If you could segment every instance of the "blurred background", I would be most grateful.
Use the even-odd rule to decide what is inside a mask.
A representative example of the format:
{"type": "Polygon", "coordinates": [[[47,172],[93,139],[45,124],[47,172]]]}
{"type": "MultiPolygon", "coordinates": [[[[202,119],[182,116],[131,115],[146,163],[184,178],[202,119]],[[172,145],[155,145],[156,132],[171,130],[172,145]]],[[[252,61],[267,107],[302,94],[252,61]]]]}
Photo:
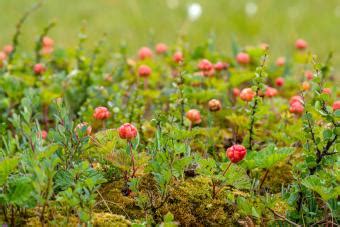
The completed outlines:
{"type": "MultiPolygon", "coordinates": [[[[57,46],[71,47],[77,43],[77,35],[84,20],[87,24],[87,30],[90,46],[101,37],[102,33],[107,32],[109,45],[113,48],[118,48],[122,41],[127,42],[130,52],[143,45],[148,45],[152,41],[157,42],[161,41],[171,45],[176,43],[179,33],[185,33],[192,46],[200,44],[213,34],[216,38],[218,48],[227,51],[231,49],[231,41],[233,37],[242,45],[256,45],[261,42],[266,42],[270,44],[274,57],[286,54],[288,50],[287,46],[292,45],[297,38],[303,38],[309,43],[311,50],[325,57],[329,51],[334,51],[336,62],[340,59],[338,55],[340,48],[340,0],[203,0],[46,0],[43,6],[31,16],[25,24],[23,30],[21,47],[27,49],[33,49],[33,43],[44,27],[52,20],[56,20],[57,26],[51,31],[50,35],[56,42],[57,46]]],[[[2,11],[0,18],[1,33],[0,38],[0,46],[10,42],[12,36],[15,31],[15,25],[24,12],[34,4],[37,0],[0,0],[0,7],[2,11]]]]}

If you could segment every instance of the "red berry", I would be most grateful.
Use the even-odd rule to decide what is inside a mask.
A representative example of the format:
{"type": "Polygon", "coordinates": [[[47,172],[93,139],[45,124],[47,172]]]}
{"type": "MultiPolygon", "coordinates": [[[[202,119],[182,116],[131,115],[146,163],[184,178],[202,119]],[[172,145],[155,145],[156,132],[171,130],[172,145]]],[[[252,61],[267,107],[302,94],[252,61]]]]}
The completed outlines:
{"type": "Polygon", "coordinates": [[[158,43],[156,46],[156,53],[159,54],[163,54],[167,52],[168,48],[166,44],[162,43],[158,43]]]}
{"type": "Polygon", "coordinates": [[[207,72],[213,69],[214,68],[212,63],[208,60],[206,59],[204,59],[200,61],[198,65],[198,67],[201,71],[206,72],[207,72]]]}
{"type": "Polygon", "coordinates": [[[199,124],[201,122],[201,118],[200,113],[198,110],[194,109],[190,109],[186,114],[186,117],[194,124],[199,124]]]}
{"type": "Polygon", "coordinates": [[[284,78],[280,77],[276,79],[275,82],[276,86],[280,87],[284,85],[284,78]]]}
{"type": "Polygon", "coordinates": [[[326,94],[331,95],[331,89],[329,88],[323,88],[322,93],[326,94]]]}
{"type": "Polygon", "coordinates": [[[49,133],[45,130],[43,130],[37,133],[39,137],[40,137],[44,140],[47,138],[48,134],[49,133]]]}
{"type": "Polygon", "coordinates": [[[13,50],[13,46],[9,44],[7,45],[5,45],[3,49],[3,50],[7,55],[11,53],[13,50]]]}
{"type": "Polygon", "coordinates": [[[276,89],[271,87],[267,87],[265,92],[265,96],[270,98],[276,96],[278,92],[277,91],[276,89]]]}
{"type": "Polygon", "coordinates": [[[176,52],[173,56],[173,60],[177,63],[178,63],[182,62],[184,58],[182,53],[180,52],[176,52]]]}
{"type": "Polygon", "coordinates": [[[236,88],[233,88],[233,93],[234,97],[238,97],[240,94],[240,89],[236,88]]]}
{"type": "Polygon", "coordinates": [[[245,65],[250,63],[250,56],[246,53],[242,52],[240,53],[236,56],[236,58],[237,62],[242,65],[245,65]]]}
{"type": "Polygon", "coordinates": [[[304,106],[299,102],[293,102],[290,106],[289,110],[291,113],[298,114],[298,115],[302,114],[304,110],[304,106]]]}
{"type": "Polygon", "coordinates": [[[209,110],[213,112],[221,110],[222,106],[221,102],[219,100],[215,99],[211,99],[208,104],[209,108],[209,110]]]}
{"type": "Polygon", "coordinates": [[[308,45],[306,41],[302,39],[298,39],[297,41],[296,39],[295,45],[296,49],[302,50],[306,49],[308,45]]]}
{"type": "Polygon", "coordinates": [[[279,67],[285,65],[286,61],[287,60],[283,57],[279,57],[276,61],[276,65],[279,67]]]}
{"type": "Polygon", "coordinates": [[[247,151],[245,147],[241,145],[236,144],[228,148],[226,152],[227,157],[229,158],[232,163],[237,163],[244,159],[244,158],[246,155],[247,151]]]}
{"type": "Polygon", "coordinates": [[[217,62],[214,66],[215,70],[220,71],[224,70],[228,68],[228,64],[226,63],[221,62],[217,62]]]}
{"type": "Polygon", "coordinates": [[[312,80],[314,76],[312,71],[308,70],[305,71],[305,76],[307,80],[312,80]]]}
{"type": "Polygon", "coordinates": [[[110,113],[106,107],[99,107],[95,108],[95,110],[93,114],[93,117],[98,120],[104,120],[110,117],[110,113]]]}
{"type": "Polygon", "coordinates": [[[240,94],[240,98],[244,101],[247,101],[248,102],[252,100],[256,94],[255,93],[251,88],[246,88],[242,90],[240,94]]]}
{"type": "Polygon", "coordinates": [[[120,138],[130,140],[136,137],[138,132],[136,127],[129,123],[127,123],[123,124],[123,125],[119,127],[118,131],[120,138]]]}
{"type": "Polygon", "coordinates": [[[46,69],[44,65],[40,63],[38,63],[34,65],[34,72],[36,75],[40,75],[44,73],[46,69]]]}
{"type": "Polygon", "coordinates": [[[149,66],[145,65],[141,65],[138,70],[138,73],[140,77],[145,77],[143,78],[149,77],[152,72],[151,68],[149,66]]]}
{"type": "Polygon", "coordinates": [[[42,43],[43,47],[48,48],[50,48],[54,46],[54,40],[47,36],[45,36],[44,38],[43,36],[42,43]]]}
{"type": "Polygon", "coordinates": [[[152,56],[152,52],[150,48],[147,47],[143,47],[139,50],[138,55],[141,60],[143,60],[149,58],[153,57],[152,56]]]}
{"type": "Polygon", "coordinates": [[[301,103],[299,104],[303,104],[303,100],[301,96],[295,96],[291,97],[291,98],[289,102],[290,104],[291,105],[296,102],[301,103]]]}
{"type": "Polygon", "coordinates": [[[340,99],[339,101],[335,101],[333,104],[332,109],[333,107],[333,111],[340,109],[340,99]]]}

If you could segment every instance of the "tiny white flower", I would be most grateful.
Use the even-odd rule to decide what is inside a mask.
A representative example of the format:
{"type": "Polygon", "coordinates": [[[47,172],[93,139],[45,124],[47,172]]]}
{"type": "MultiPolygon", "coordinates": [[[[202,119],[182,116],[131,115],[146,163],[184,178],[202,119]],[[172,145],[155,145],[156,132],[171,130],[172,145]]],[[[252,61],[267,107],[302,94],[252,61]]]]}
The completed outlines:
{"type": "Polygon", "coordinates": [[[202,8],[200,4],[198,3],[193,3],[189,5],[187,10],[189,19],[192,21],[195,21],[196,20],[201,16],[202,12],[202,8]]]}
{"type": "Polygon", "coordinates": [[[245,6],[245,11],[248,16],[252,16],[256,14],[257,12],[257,8],[258,10],[257,4],[253,2],[247,2],[245,6]]]}

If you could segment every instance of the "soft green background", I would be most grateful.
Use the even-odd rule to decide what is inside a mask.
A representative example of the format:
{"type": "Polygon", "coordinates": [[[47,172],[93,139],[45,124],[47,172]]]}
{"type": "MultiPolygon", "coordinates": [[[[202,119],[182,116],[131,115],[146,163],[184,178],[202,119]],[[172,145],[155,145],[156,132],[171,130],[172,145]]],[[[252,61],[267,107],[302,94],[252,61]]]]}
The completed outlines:
{"type": "MultiPolygon", "coordinates": [[[[340,39],[340,0],[263,0],[259,1],[231,0],[126,0],[47,0],[42,8],[29,18],[23,29],[22,44],[28,50],[32,49],[32,44],[43,27],[54,18],[57,22],[57,27],[53,29],[51,35],[60,46],[70,47],[76,43],[78,30],[85,19],[90,40],[89,45],[98,39],[103,32],[107,32],[109,44],[116,49],[122,40],[126,41],[130,47],[130,51],[149,42],[151,32],[155,41],[162,41],[170,44],[176,42],[179,30],[184,28],[192,44],[198,44],[205,40],[211,32],[215,33],[219,49],[230,51],[230,41],[233,34],[242,45],[252,45],[264,41],[270,43],[274,57],[286,54],[289,49],[287,45],[293,45],[295,38],[302,37],[308,41],[312,50],[324,57],[331,50],[337,54],[335,60],[339,61],[340,39]],[[196,21],[183,26],[187,16],[187,5],[195,1],[202,5],[202,16],[196,21]],[[251,1],[257,4],[258,9],[256,14],[248,17],[245,12],[245,5],[251,1]]],[[[17,21],[23,13],[27,9],[36,1],[32,0],[0,0],[1,13],[0,18],[1,33],[0,38],[0,45],[10,42],[17,21]]]]}

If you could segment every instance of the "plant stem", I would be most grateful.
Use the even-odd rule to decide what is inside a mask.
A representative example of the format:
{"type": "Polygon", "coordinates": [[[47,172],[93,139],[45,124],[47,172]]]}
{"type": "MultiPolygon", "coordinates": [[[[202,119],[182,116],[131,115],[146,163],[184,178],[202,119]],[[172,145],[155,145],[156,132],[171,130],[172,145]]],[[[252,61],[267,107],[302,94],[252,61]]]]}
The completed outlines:
{"type": "Polygon", "coordinates": [[[135,159],[134,157],[132,144],[130,140],[128,142],[130,148],[130,152],[132,167],[132,173],[131,178],[134,178],[135,176],[136,171],[135,164],[135,159]]]}
{"type": "Polygon", "coordinates": [[[269,168],[268,170],[267,168],[264,176],[261,181],[259,188],[260,190],[262,188],[263,184],[265,181],[269,172],[269,168]]]}
{"type": "Polygon", "coordinates": [[[225,176],[225,175],[229,169],[232,163],[233,162],[230,162],[227,167],[224,171],[222,175],[225,176]]]}

